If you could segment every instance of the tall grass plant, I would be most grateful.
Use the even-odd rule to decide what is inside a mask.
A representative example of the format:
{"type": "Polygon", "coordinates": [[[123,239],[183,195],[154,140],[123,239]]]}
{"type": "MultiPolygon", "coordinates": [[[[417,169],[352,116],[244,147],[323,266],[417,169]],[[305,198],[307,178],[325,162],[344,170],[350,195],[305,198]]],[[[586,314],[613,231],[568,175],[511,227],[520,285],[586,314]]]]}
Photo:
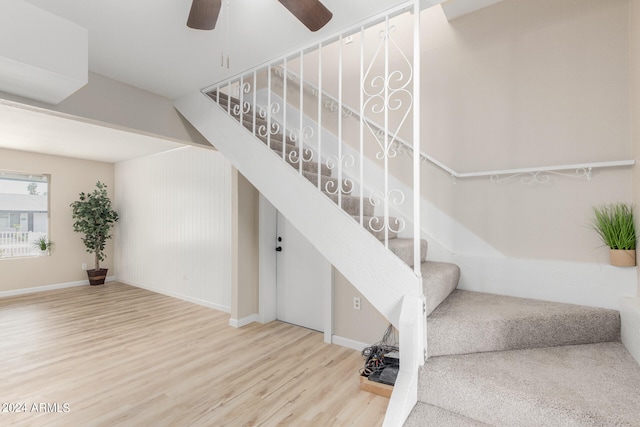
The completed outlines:
{"type": "Polygon", "coordinates": [[[594,217],[592,220],[592,227],[598,234],[606,245],[611,249],[635,250],[637,239],[635,229],[633,213],[633,206],[623,203],[616,203],[594,207],[594,217]]]}

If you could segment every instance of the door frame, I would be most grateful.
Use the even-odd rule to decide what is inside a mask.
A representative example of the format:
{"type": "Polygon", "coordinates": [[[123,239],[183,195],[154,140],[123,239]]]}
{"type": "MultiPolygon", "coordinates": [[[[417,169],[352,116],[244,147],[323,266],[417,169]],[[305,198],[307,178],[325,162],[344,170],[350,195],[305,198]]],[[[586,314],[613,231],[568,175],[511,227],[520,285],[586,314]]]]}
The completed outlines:
{"type": "MultiPolygon", "coordinates": [[[[260,193],[259,199],[259,298],[258,319],[259,323],[267,323],[276,320],[277,304],[277,276],[276,265],[277,221],[278,210],[260,193]]],[[[333,299],[334,275],[332,266],[331,271],[331,279],[324,288],[323,296],[324,302],[324,342],[331,343],[333,331],[333,299]]]]}

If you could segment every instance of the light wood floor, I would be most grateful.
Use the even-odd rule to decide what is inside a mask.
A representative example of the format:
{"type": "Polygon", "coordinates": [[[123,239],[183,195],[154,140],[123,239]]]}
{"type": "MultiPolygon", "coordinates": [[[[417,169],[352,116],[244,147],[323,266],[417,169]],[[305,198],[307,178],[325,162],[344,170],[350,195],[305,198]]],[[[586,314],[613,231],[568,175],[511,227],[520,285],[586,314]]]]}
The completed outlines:
{"type": "Polygon", "coordinates": [[[280,322],[234,329],[228,326],[228,314],[119,283],[95,287],[86,286],[0,299],[0,403],[25,404],[26,413],[0,413],[0,425],[37,426],[259,426],[286,425],[331,426],[338,425],[369,426],[381,425],[388,400],[359,390],[358,372],[363,362],[358,352],[322,342],[322,334],[280,322]],[[58,403],[58,412],[43,413],[32,411],[33,404],[47,403],[51,412],[58,403]]]}

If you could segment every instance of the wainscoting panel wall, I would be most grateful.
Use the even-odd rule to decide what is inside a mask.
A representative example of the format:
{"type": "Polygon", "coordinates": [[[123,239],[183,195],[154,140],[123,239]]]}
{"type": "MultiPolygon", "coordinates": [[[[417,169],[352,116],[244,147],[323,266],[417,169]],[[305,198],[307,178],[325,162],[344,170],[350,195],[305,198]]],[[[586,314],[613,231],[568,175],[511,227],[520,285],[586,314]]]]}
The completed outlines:
{"type": "Polygon", "coordinates": [[[115,172],[116,190],[116,207],[121,217],[116,233],[116,261],[119,281],[226,311],[230,311],[232,274],[231,171],[230,163],[216,151],[194,147],[185,147],[179,149],[116,164],[115,172]]]}

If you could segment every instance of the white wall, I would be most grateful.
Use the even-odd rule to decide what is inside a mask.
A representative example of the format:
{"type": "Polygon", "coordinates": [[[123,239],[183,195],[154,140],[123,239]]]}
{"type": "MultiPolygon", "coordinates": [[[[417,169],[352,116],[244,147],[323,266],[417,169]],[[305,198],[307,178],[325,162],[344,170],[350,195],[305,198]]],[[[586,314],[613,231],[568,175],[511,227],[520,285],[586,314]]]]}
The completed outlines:
{"type": "Polygon", "coordinates": [[[119,163],[115,166],[116,195],[115,204],[121,218],[117,228],[116,263],[119,281],[229,312],[231,305],[232,256],[231,209],[231,166],[220,154],[210,149],[186,147],[155,155],[119,163]]]}
{"type": "Polygon", "coordinates": [[[121,127],[133,129],[154,135],[158,135],[173,140],[209,145],[197,131],[177,113],[171,100],[163,97],[111,79],[95,73],[89,72],[87,84],[65,100],[55,106],[4,92],[0,92],[0,98],[89,119],[109,123],[115,127],[121,127]]]}

